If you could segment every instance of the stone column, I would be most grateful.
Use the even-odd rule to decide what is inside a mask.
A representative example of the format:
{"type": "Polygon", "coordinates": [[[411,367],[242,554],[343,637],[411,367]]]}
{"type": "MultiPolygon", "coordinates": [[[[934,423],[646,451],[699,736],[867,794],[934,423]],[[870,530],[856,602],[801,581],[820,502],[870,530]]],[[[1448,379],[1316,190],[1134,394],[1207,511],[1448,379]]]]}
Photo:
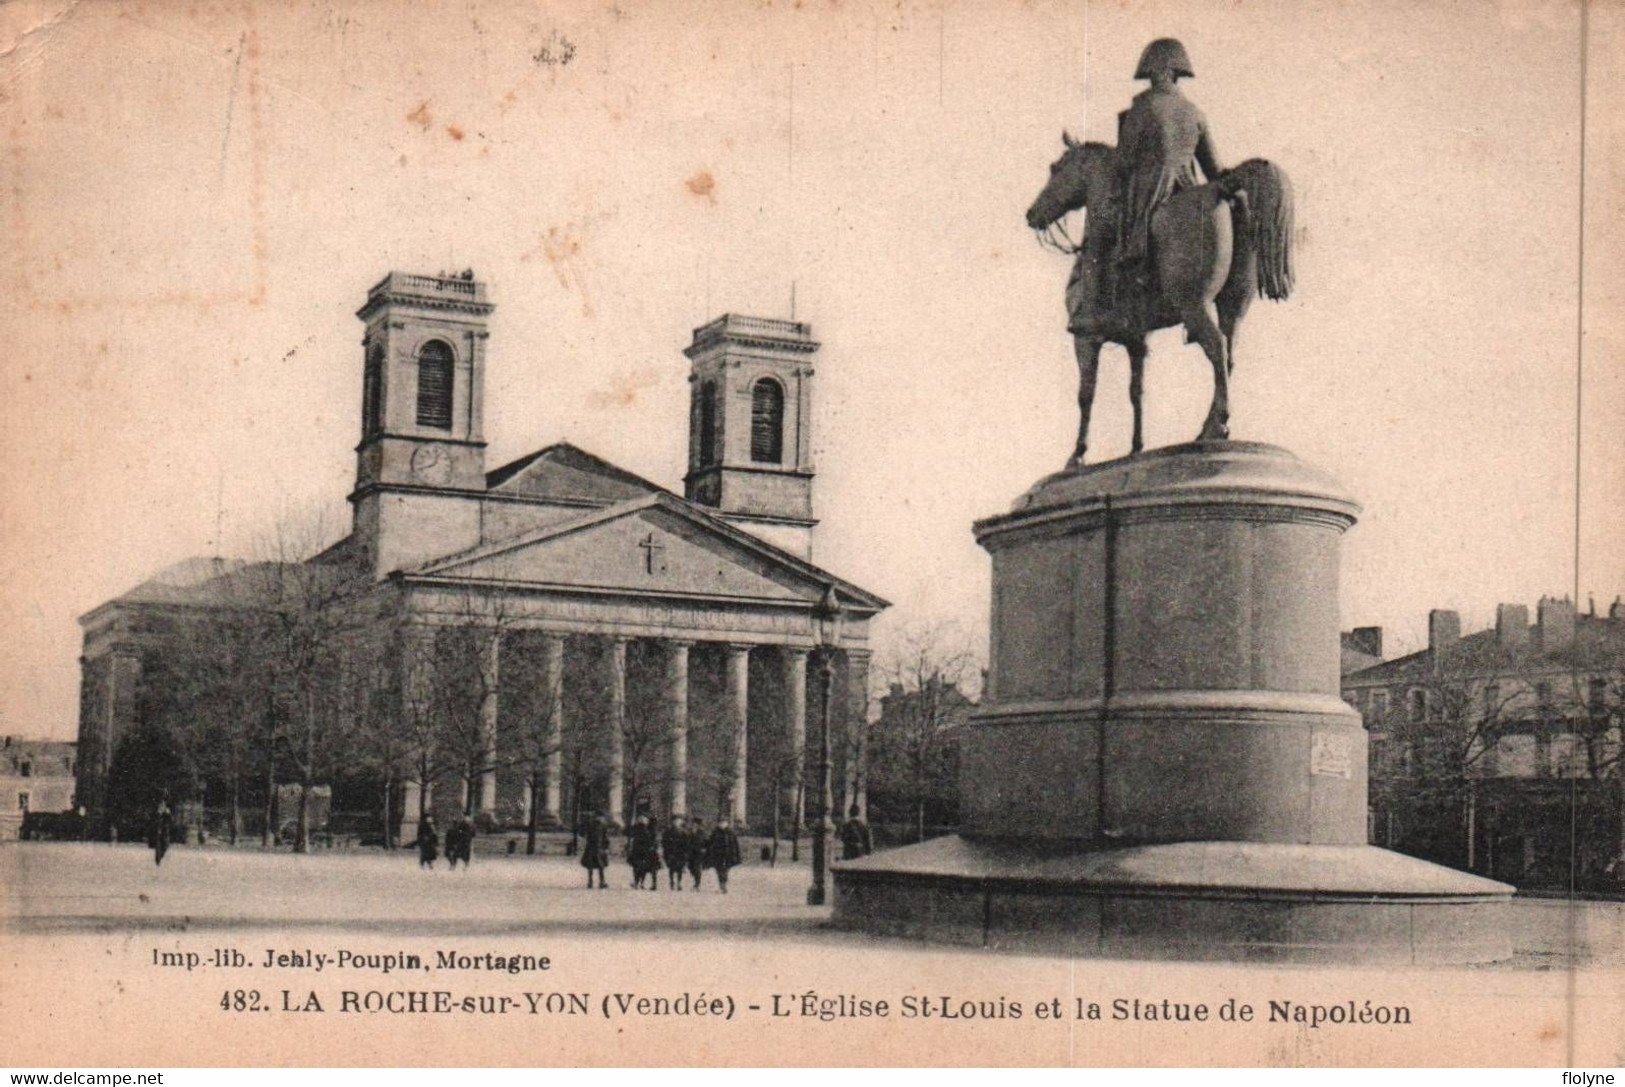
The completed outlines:
{"type": "Polygon", "coordinates": [[[494,814],[497,801],[497,786],[495,770],[498,723],[498,689],[501,639],[493,633],[485,647],[481,662],[481,683],[483,691],[480,713],[483,746],[483,754],[479,771],[478,812],[494,814]]]}
{"type": "Polygon", "coordinates": [[[545,783],[540,820],[544,825],[556,827],[561,824],[560,815],[562,783],[562,748],[564,704],[563,696],[565,636],[549,634],[544,640],[544,712],[546,716],[543,746],[545,783]]]}
{"type": "Polygon", "coordinates": [[[748,808],[748,700],[749,646],[729,644],[724,647],[727,655],[725,672],[726,684],[725,706],[733,732],[733,782],[731,792],[730,816],[736,828],[741,829],[747,826],[748,808]]]}
{"type": "Polygon", "coordinates": [[[399,708],[408,736],[413,738],[414,745],[408,754],[408,778],[405,782],[399,834],[402,843],[416,841],[421,812],[429,810],[432,800],[432,786],[416,779],[415,775],[421,774],[425,757],[432,754],[421,749],[417,744],[428,744],[431,733],[426,716],[432,713],[432,693],[428,661],[432,653],[433,632],[423,627],[405,626],[401,632],[399,662],[402,703],[399,708]]]}
{"type": "Polygon", "coordinates": [[[688,678],[688,658],[692,641],[667,641],[665,697],[668,708],[670,727],[670,761],[669,816],[687,815],[687,806],[688,678]]]}
{"type": "Polygon", "coordinates": [[[422,803],[422,786],[416,780],[403,781],[402,794],[401,835],[403,840],[408,840],[408,827],[411,827],[410,837],[415,839],[420,807],[422,803]]]}
{"type": "Polygon", "coordinates": [[[791,753],[791,767],[790,780],[786,787],[786,801],[797,829],[803,824],[805,808],[806,696],[806,682],[809,650],[797,647],[785,647],[784,652],[785,717],[787,729],[785,739],[791,753]]]}
{"type": "Polygon", "coordinates": [[[607,818],[616,829],[624,826],[624,733],[626,706],[626,666],[627,638],[612,638],[610,642],[608,657],[610,696],[608,751],[608,779],[607,818]]]}
{"type": "MultiPolygon", "coordinates": [[[[846,747],[851,763],[848,773],[847,805],[857,804],[862,819],[867,820],[868,751],[869,746],[868,697],[869,670],[871,654],[868,650],[845,650],[849,739],[846,747]]],[[[839,817],[844,819],[845,811],[839,817]]]]}

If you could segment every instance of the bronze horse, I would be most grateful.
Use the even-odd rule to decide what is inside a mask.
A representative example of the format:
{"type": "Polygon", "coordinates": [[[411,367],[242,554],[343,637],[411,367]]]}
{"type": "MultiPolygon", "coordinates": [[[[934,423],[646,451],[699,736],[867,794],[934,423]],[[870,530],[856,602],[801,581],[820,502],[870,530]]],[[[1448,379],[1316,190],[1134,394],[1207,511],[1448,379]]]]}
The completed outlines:
{"type": "Polygon", "coordinates": [[[1149,332],[1182,324],[1188,341],[1200,343],[1214,370],[1214,397],[1197,441],[1223,440],[1229,437],[1229,380],[1234,364],[1235,333],[1255,294],[1274,300],[1286,300],[1292,287],[1290,251],[1293,216],[1292,186],[1283,171],[1263,159],[1249,160],[1203,185],[1179,191],[1155,211],[1151,223],[1153,285],[1115,271],[1113,261],[1118,219],[1115,148],[1098,142],[1079,143],[1063,132],[1066,151],[1050,168],[1050,180],[1027,212],[1027,222],[1044,239],[1052,237],[1063,214],[1085,208],[1086,230],[1082,244],[1060,246],[1078,256],[1067,289],[1069,331],[1074,335],[1079,377],[1080,428],[1069,467],[1083,464],[1101,346],[1108,341],[1122,345],[1131,357],[1132,453],[1142,451],[1143,371],[1149,332]]]}

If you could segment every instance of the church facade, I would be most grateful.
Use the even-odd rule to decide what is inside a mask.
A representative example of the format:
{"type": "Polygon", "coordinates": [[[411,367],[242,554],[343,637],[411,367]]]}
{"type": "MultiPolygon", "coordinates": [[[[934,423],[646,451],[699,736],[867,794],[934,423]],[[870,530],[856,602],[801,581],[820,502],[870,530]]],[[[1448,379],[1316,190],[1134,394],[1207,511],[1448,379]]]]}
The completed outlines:
{"type": "Polygon", "coordinates": [[[118,741],[185,678],[180,642],[196,640],[197,618],[261,607],[242,587],[268,570],[331,579],[342,615],[331,656],[346,661],[325,697],[336,733],[386,738],[379,766],[404,839],[414,835],[419,815],[469,813],[496,825],[562,825],[591,808],[623,821],[637,812],[722,818],[757,829],[800,821],[817,764],[816,729],[828,690],[837,804],[863,804],[870,621],[888,602],[814,565],[814,475],[810,429],[817,343],[804,323],[726,314],[696,330],[688,348],[691,395],[689,456],[682,495],[627,472],[569,443],[554,444],[491,470],[485,464],[484,385],[491,300],[474,276],[392,274],[373,286],[357,315],[363,323],[360,438],[349,536],[299,563],[190,560],[84,615],[78,792],[96,826],[105,816],[118,741]],[[466,722],[472,741],[459,747],[431,719],[466,722]],[[448,662],[473,646],[471,663],[456,675],[448,662]]]}

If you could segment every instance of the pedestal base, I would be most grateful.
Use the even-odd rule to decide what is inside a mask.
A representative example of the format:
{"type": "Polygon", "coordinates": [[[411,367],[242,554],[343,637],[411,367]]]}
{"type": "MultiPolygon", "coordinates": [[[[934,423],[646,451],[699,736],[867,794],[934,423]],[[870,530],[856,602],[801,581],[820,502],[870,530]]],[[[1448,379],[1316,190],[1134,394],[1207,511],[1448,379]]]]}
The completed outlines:
{"type": "Polygon", "coordinates": [[[949,837],[834,866],[836,926],[919,940],[1090,957],[1429,964],[1486,962],[1510,957],[1509,886],[1369,846],[1307,845],[1255,842],[1188,842],[1105,850],[949,837]]]}

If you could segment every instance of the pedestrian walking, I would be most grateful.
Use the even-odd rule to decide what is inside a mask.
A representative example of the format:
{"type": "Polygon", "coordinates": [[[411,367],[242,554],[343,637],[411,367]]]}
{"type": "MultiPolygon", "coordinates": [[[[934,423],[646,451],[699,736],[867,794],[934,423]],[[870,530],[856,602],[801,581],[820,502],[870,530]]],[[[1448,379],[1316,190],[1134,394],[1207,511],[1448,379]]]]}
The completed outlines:
{"type": "Polygon", "coordinates": [[[684,816],[673,816],[671,823],[661,835],[661,846],[668,875],[668,888],[678,890],[682,889],[683,874],[688,862],[688,850],[689,834],[684,825],[684,816]]]}
{"type": "Polygon", "coordinates": [[[861,818],[859,806],[855,804],[850,807],[848,820],[842,824],[839,832],[842,845],[842,860],[853,860],[872,853],[872,836],[867,823],[861,818]]]}
{"type": "Polygon", "coordinates": [[[605,876],[610,850],[608,824],[600,813],[595,812],[590,815],[582,832],[580,864],[587,870],[587,886],[590,890],[594,885],[593,878],[596,871],[598,889],[607,888],[605,876]]]}
{"type": "Polygon", "coordinates": [[[728,878],[731,868],[740,864],[742,859],[739,840],[726,818],[720,820],[708,841],[706,855],[706,866],[716,870],[718,882],[722,893],[728,893],[728,878]]]}
{"type": "Polygon", "coordinates": [[[155,866],[160,866],[169,847],[173,823],[172,813],[167,803],[167,796],[159,799],[155,812],[148,843],[154,852],[155,866]]]}
{"type": "Polygon", "coordinates": [[[708,839],[702,820],[697,818],[693,820],[686,844],[686,859],[693,890],[697,892],[701,889],[702,876],[705,865],[708,839]]]}
{"type": "Polygon", "coordinates": [[[476,833],[473,823],[465,814],[456,821],[446,832],[445,851],[451,869],[455,870],[460,859],[466,871],[471,859],[472,842],[476,833]]]}
{"type": "Polygon", "coordinates": [[[632,885],[634,889],[643,889],[645,878],[649,879],[650,890],[658,890],[658,873],[660,866],[659,841],[656,829],[651,817],[640,813],[628,835],[627,859],[632,869],[633,877],[632,885]]]}
{"type": "Polygon", "coordinates": [[[419,826],[417,843],[419,852],[420,868],[432,870],[438,857],[439,837],[431,816],[425,816],[419,826]]]}

